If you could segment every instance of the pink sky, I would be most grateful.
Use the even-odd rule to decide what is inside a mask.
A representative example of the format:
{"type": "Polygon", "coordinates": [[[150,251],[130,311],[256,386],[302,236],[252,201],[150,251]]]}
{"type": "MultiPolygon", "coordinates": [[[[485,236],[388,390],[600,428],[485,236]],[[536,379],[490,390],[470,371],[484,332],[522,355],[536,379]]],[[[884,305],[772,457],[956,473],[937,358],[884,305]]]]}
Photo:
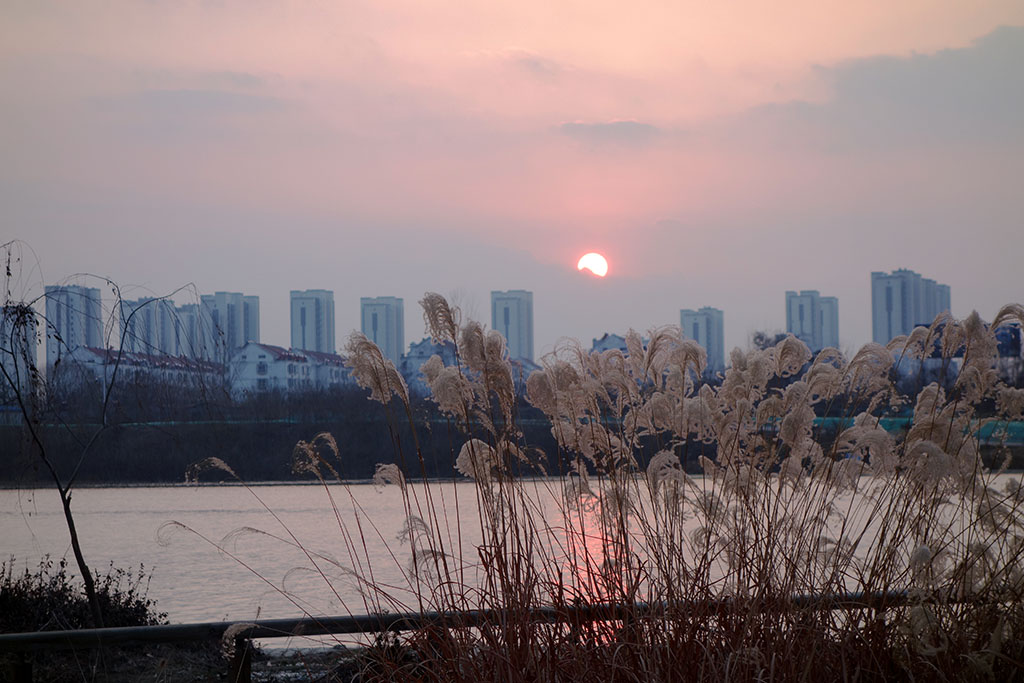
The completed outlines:
{"type": "Polygon", "coordinates": [[[415,302],[427,289],[453,294],[486,323],[491,289],[529,288],[535,292],[536,348],[545,351],[563,334],[583,338],[677,322],[679,309],[712,305],[724,309],[727,346],[745,346],[753,329],[784,329],[783,291],[808,288],[839,297],[841,342],[852,349],[870,338],[869,272],[907,267],[951,285],[954,313],[992,315],[1001,303],[1022,300],[1024,133],[1024,4],[1016,2],[753,2],[733,3],[505,2],[92,2],[49,4],[14,0],[0,9],[0,145],[0,204],[6,237],[30,243],[43,269],[30,288],[84,271],[110,276],[135,296],[194,282],[200,291],[233,290],[261,296],[263,341],[287,345],[288,290],[298,287],[335,290],[339,340],[358,323],[359,296],[395,295],[406,298],[408,343],[423,330],[415,302]],[[576,273],[575,260],[589,249],[605,252],[613,270],[604,282],[576,273]]]}

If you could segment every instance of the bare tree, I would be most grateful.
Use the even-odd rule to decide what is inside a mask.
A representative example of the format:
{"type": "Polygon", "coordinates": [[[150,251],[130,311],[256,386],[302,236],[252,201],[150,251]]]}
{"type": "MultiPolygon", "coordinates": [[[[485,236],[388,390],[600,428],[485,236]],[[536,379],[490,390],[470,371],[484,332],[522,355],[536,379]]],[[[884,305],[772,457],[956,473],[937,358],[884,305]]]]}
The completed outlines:
{"type": "MultiPolygon", "coordinates": [[[[43,468],[56,488],[61,502],[74,556],[91,609],[94,626],[103,626],[103,615],[94,580],[83,553],[71,505],[73,488],[83,465],[100,437],[111,425],[111,402],[121,367],[132,319],[141,308],[125,309],[119,287],[111,279],[87,275],[78,276],[101,280],[110,290],[116,301],[105,326],[104,341],[107,366],[111,369],[102,378],[102,394],[98,420],[84,435],[74,428],[58,408],[58,398],[62,388],[55,375],[62,371],[69,376],[67,364],[74,364],[74,350],[61,336],[57,325],[35,309],[40,305],[45,306],[46,293],[31,295],[23,255],[28,247],[19,240],[0,245],[0,256],[6,264],[2,323],[0,327],[0,389],[7,405],[14,406],[21,419],[33,457],[43,468]],[[44,400],[50,409],[50,416],[74,441],[78,451],[76,462],[68,475],[61,473],[43,435],[41,410],[44,400]],[[45,379],[38,368],[37,347],[44,337],[61,349],[63,368],[49,367],[45,379]],[[121,313],[121,326],[115,322],[115,313],[121,313]],[[116,339],[116,346],[109,343],[116,339]]],[[[154,298],[153,302],[165,300],[172,295],[154,298]]],[[[38,273],[38,267],[32,267],[28,273],[38,273]]]]}

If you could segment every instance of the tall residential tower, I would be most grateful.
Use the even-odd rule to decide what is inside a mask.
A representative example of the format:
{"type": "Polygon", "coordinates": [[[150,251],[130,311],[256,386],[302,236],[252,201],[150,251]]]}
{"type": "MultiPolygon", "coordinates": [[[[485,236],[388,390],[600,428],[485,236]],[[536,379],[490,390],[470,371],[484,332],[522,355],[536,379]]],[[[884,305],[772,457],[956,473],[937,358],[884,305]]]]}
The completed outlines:
{"type": "Polygon", "coordinates": [[[99,289],[71,285],[67,286],[45,286],[46,346],[46,358],[47,370],[50,371],[61,357],[77,347],[87,347],[100,348],[104,347],[101,298],[99,289]]]}
{"type": "Polygon", "coordinates": [[[404,307],[402,298],[386,296],[373,298],[367,297],[361,298],[361,330],[364,335],[380,347],[384,356],[392,361],[397,367],[404,352],[404,307]]]}
{"type": "Polygon", "coordinates": [[[871,272],[872,330],[872,337],[875,342],[885,344],[896,336],[910,334],[914,327],[931,324],[939,314],[950,311],[950,287],[906,269],[900,269],[889,274],[878,272],[871,272]]]}
{"type": "Polygon", "coordinates": [[[822,297],[817,290],[804,290],[799,292],[789,291],[785,292],[786,304],[786,331],[804,341],[814,353],[826,347],[839,347],[838,324],[838,301],[836,297],[822,297]]]}
{"type": "Polygon", "coordinates": [[[510,290],[508,291],[491,291],[492,328],[502,334],[508,342],[509,356],[511,360],[526,360],[532,362],[534,353],[533,312],[533,292],[522,290],[510,290]]]}
{"type": "Polygon", "coordinates": [[[335,312],[333,292],[328,290],[292,290],[290,294],[291,324],[291,348],[335,354],[335,312]]]}
{"type": "Polygon", "coordinates": [[[259,297],[233,292],[217,292],[212,295],[201,295],[201,304],[208,310],[214,333],[220,362],[226,362],[235,351],[251,341],[259,343],[260,339],[259,297]]]}
{"type": "Polygon", "coordinates": [[[706,350],[708,363],[707,370],[711,372],[718,372],[724,370],[725,366],[724,341],[724,314],[722,310],[711,307],[704,307],[698,310],[684,309],[680,311],[680,324],[684,334],[698,343],[706,350]]]}

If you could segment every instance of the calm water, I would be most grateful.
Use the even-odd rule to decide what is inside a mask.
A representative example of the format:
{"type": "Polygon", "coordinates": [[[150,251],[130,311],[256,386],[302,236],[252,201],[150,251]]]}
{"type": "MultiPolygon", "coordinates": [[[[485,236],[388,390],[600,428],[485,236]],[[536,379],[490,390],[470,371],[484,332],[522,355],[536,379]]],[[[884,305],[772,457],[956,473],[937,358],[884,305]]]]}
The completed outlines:
{"type": "MultiPolygon", "coordinates": [[[[141,562],[152,575],[149,593],[174,622],[256,619],[319,614],[365,613],[372,610],[363,600],[356,581],[341,568],[316,556],[335,558],[345,567],[370,561],[376,583],[409,586],[403,574],[411,555],[408,543],[398,541],[406,516],[399,487],[262,485],[247,489],[237,486],[105,488],[74,490],[71,506],[89,566],[103,570],[112,562],[119,567],[137,567],[141,562]],[[351,551],[335,515],[329,496],[333,497],[355,551],[351,551]],[[314,564],[294,541],[313,554],[328,577],[311,570],[314,564]],[[355,508],[365,511],[361,530],[356,524],[355,508]],[[234,533],[241,529],[258,529],[280,538],[250,532],[234,533]],[[170,521],[180,523],[199,533],[167,525],[170,521]]],[[[34,568],[44,554],[74,560],[57,493],[52,490],[0,490],[0,556],[17,558],[17,569],[34,568]]],[[[474,484],[468,482],[434,487],[435,509],[450,520],[451,547],[463,546],[465,558],[476,558],[475,545],[480,537],[474,484]]]]}
{"type": "MultiPolygon", "coordinates": [[[[124,569],[144,564],[151,577],[149,594],[173,622],[244,620],[323,614],[333,615],[417,609],[407,570],[411,554],[403,529],[407,514],[398,486],[346,485],[324,486],[279,484],[255,486],[183,486],[82,489],[74,491],[72,504],[84,552],[91,567],[103,570],[111,563],[124,569]],[[353,574],[366,576],[401,601],[390,604],[367,603],[353,574]]],[[[42,556],[73,558],[57,493],[52,490],[0,490],[0,558],[16,557],[17,569],[34,568],[42,556]]],[[[438,528],[445,530],[444,546],[450,551],[459,548],[468,569],[458,579],[462,585],[474,585],[480,538],[476,484],[467,482],[434,484],[430,489],[438,528]]],[[[551,547],[534,549],[560,565],[565,557],[564,519],[559,511],[560,483],[556,480],[532,482],[533,520],[544,520],[551,533],[541,535],[551,547]]],[[[597,520],[588,514],[572,523],[584,531],[584,544],[574,546],[577,556],[600,562],[601,544],[597,520]]],[[[868,505],[848,505],[843,495],[835,499],[840,508],[857,512],[832,523],[866,527],[867,538],[872,535],[868,505]]],[[[424,486],[412,486],[413,512],[429,519],[424,486]]],[[[1002,474],[997,480],[1021,477],[1002,474]]]]}

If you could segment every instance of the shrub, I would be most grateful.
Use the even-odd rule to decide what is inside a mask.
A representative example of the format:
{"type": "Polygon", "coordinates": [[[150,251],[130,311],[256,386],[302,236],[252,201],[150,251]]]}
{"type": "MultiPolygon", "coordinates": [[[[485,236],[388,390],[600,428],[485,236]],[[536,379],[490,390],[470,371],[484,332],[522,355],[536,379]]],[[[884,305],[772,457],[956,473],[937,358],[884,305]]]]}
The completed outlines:
{"type": "MultiPolygon", "coordinates": [[[[21,573],[15,573],[15,558],[0,564],[0,632],[8,633],[85,628],[90,625],[90,608],[83,589],[68,573],[66,559],[55,562],[48,556],[41,560],[37,569],[33,573],[27,568],[21,573]]],[[[147,596],[149,578],[142,565],[135,572],[116,567],[111,564],[103,576],[97,571],[97,592],[103,612],[105,627],[154,625],[166,622],[166,613],[157,611],[155,602],[147,596]]]]}

